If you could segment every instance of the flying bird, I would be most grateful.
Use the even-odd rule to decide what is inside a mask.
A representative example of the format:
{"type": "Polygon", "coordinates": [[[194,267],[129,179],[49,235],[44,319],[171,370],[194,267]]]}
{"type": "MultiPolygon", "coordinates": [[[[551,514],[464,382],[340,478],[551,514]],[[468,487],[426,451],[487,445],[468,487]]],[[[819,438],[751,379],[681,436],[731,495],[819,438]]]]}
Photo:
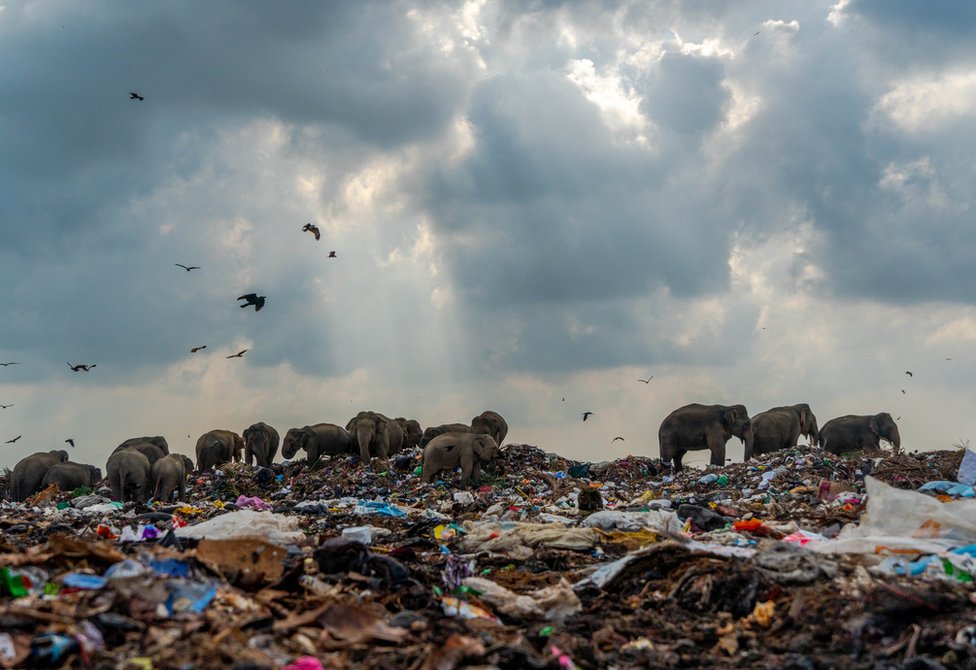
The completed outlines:
{"type": "Polygon", "coordinates": [[[623,437],[619,436],[616,437],[615,437],[611,440],[611,444],[616,441],[618,440],[623,441],[625,441],[623,437]]]}
{"type": "Polygon", "coordinates": [[[905,374],[911,377],[913,377],[913,373],[910,371],[906,371],[905,374]]]}
{"type": "Polygon", "coordinates": [[[7,444],[11,444],[14,443],[22,437],[22,435],[18,435],[18,436],[10,440],[6,441],[7,444]]]}
{"type": "Polygon", "coordinates": [[[4,405],[0,404],[0,409],[5,409],[14,406],[14,404],[4,405]]]}
{"type": "Polygon", "coordinates": [[[901,392],[904,394],[906,394],[906,391],[903,389],[901,389],[901,392]]]}
{"type": "Polygon", "coordinates": [[[653,374],[646,379],[638,379],[637,381],[647,384],[649,384],[649,382],[652,378],[653,380],[653,374]]]}
{"type": "Polygon", "coordinates": [[[11,365],[20,364],[16,362],[2,362],[4,363],[0,363],[0,367],[1,366],[5,367],[11,365]]]}
{"type": "Polygon", "coordinates": [[[237,300],[243,300],[247,301],[239,306],[243,308],[254,305],[256,312],[261,310],[265,303],[266,297],[264,296],[259,296],[255,293],[250,293],[238,297],[237,300]]]}
{"type": "Polygon", "coordinates": [[[302,229],[303,232],[311,232],[314,236],[316,241],[320,240],[320,232],[319,228],[315,225],[310,222],[304,225],[302,229]]]}
{"type": "Polygon", "coordinates": [[[73,372],[83,371],[88,372],[92,368],[96,367],[96,364],[82,364],[72,365],[69,361],[67,363],[73,372]]]}
{"type": "Polygon", "coordinates": [[[74,440],[71,438],[69,438],[64,441],[69,444],[72,448],[75,447],[74,440]]]}
{"type": "Polygon", "coordinates": [[[131,92],[129,93],[130,97],[130,100],[133,100],[144,101],[144,97],[138,93],[136,92],[131,92]]]}
{"type": "Polygon", "coordinates": [[[236,354],[230,355],[225,358],[235,358],[233,357],[241,358],[248,349],[243,349],[245,350],[242,350],[236,354]]]}
{"type": "Polygon", "coordinates": [[[588,418],[590,416],[594,414],[593,412],[589,411],[585,411],[582,416],[582,420],[585,422],[588,418]]]}
{"type": "Polygon", "coordinates": [[[336,251],[330,251],[328,257],[331,258],[336,258],[337,256],[336,251]]]}
{"type": "Polygon", "coordinates": [[[206,348],[208,346],[206,345],[202,345],[200,346],[196,346],[191,348],[191,353],[196,353],[196,352],[206,348]]]}
{"type": "Polygon", "coordinates": [[[201,269],[200,266],[188,266],[178,263],[173,264],[184,269],[189,272],[190,271],[196,269],[201,269]]]}

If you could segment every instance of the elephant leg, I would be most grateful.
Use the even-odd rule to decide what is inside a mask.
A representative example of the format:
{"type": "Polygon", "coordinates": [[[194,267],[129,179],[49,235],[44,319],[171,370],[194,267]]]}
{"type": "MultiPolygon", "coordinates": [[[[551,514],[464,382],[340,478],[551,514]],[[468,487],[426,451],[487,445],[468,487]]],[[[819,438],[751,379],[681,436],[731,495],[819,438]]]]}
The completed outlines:
{"type": "Polygon", "coordinates": [[[682,450],[674,450],[672,458],[674,470],[676,472],[683,470],[682,459],[686,452],[682,450]]]}
{"type": "MultiPolygon", "coordinates": [[[[319,446],[311,444],[306,444],[307,461],[309,469],[310,468],[314,467],[318,462],[321,456],[319,446]]],[[[264,466],[269,468],[270,466],[264,466]]]]}
{"type": "Polygon", "coordinates": [[[468,483],[472,475],[475,463],[474,458],[472,453],[462,453],[460,459],[460,464],[462,469],[461,478],[461,485],[464,486],[468,483]]]}
{"type": "Polygon", "coordinates": [[[475,483],[481,483],[481,464],[479,459],[474,461],[472,472],[472,481],[475,483]]]}
{"type": "Polygon", "coordinates": [[[710,464],[715,465],[723,466],[725,462],[726,443],[724,437],[719,433],[714,432],[707,435],[706,439],[710,453],[711,453],[710,464]]]}

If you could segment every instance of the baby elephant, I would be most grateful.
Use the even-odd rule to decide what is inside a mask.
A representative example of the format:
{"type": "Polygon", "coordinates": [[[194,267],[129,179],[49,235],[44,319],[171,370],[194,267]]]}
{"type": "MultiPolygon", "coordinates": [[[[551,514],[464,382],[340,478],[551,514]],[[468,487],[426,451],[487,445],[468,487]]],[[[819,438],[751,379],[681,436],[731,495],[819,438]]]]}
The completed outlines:
{"type": "Polygon", "coordinates": [[[51,466],[46,473],[42,483],[42,489],[52,484],[56,484],[61,491],[73,491],[79,488],[96,486],[102,479],[101,470],[96,466],[72,462],[68,461],[51,466]]]}
{"type": "Polygon", "coordinates": [[[480,482],[481,464],[491,462],[501,454],[495,439],[491,435],[460,432],[450,432],[439,435],[426,444],[423,453],[422,479],[426,482],[431,482],[440,471],[453,469],[459,466],[462,468],[461,485],[466,485],[472,478],[475,483],[480,482]]]}
{"type": "Polygon", "coordinates": [[[185,455],[173,453],[168,455],[152,464],[150,472],[150,477],[153,488],[153,498],[159,501],[169,502],[174,490],[178,490],[179,500],[184,500],[186,496],[186,476],[194,467],[193,461],[185,455]]]}

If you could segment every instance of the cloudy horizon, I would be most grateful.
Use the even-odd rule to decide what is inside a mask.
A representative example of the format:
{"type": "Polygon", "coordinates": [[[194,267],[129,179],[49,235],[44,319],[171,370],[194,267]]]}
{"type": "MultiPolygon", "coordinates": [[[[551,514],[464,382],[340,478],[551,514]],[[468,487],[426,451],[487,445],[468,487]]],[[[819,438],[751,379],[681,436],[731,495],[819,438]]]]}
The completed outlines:
{"type": "MultiPolygon", "coordinates": [[[[972,438],[964,417],[973,403],[976,330],[976,228],[971,224],[976,85],[976,8],[960,0],[942,2],[938,12],[904,0],[696,2],[468,2],[126,3],[0,0],[0,261],[5,311],[0,363],[0,415],[0,468],[74,438],[73,460],[99,464],[128,436],[166,435],[172,450],[191,455],[200,433],[265,421],[279,430],[325,421],[342,425],[363,408],[434,424],[466,420],[489,408],[507,417],[510,442],[532,444],[580,461],[657,454],[657,426],[670,411],[689,402],[745,404],[752,415],[774,406],[807,401],[822,424],[836,415],[891,412],[907,450],[949,449],[972,438]],[[237,297],[251,291],[268,297],[263,310],[241,309],[237,297]],[[319,242],[301,228],[311,221],[322,231],[319,242]],[[72,372],[67,364],[96,364],[90,372],[72,372]]],[[[743,448],[732,439],[729,454],[739,461],[743,448]]]]}

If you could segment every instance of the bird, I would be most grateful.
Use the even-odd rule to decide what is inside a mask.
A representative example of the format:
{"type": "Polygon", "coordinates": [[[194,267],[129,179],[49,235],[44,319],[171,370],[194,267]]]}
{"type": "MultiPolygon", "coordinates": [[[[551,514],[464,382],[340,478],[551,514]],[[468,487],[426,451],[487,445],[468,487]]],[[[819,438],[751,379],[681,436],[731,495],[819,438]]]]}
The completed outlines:
{"type": "Polygon", "coordinates": [[[69,438],[64,441],[69,444],[72,448],[75,447],[74,440],[71,438],[69,438]]]}
{"type": "Polygon", "coordinates": [[[81,371],[90,371],[90,369],[96,367],[96,364],[81,364],[73,365],[69,362],[67,362],[72,371],[76,372],[81,371]]]}
{"type": "Polygon", "coordinates": [[[245,294],[237,298],[237,300],[243,300],[247,301],[239,307],[244,308],[253,305],[255,306],[255,311],[260,311],[263,306],[264,306],[266,298],[265,296],[259,296],[255,293],[248,293],[250,294],[245,294]]]}
{"type": "Polygon", "coordinates": [[[320,238],[320,231],[318,227],[310,222],[304,225],[302,229],[303,232],[311,232],[314,236],[317,242],[320,238]]]}
{"type": "Polygon", "coordinates": [[[896,417],[895,421],[896,419],[896,421],[901,419],[901,416],[897,416],[899,417],[896,417]]]}
{"type": "Polygon", "coordinates": [[[906,391],[903,389],[901,389],[902,394],[906,394],[906,391]]]}
{"type": "Polygon", "coordinates": [[[626,441],[625,440],[623,437],[619,436],[616,437],[615,437],[611,440],[611,444],[616,441],[618,440],[622,441],[626,441]]]}
{"type": "Polygon", "coordinates": [[[754,33],[753,36],[758,36],[761,32],[762,31],[758,31],[754,33]]]}
{"type": "Polygon", "coordinates": [[[235,358],[233,357],[241,358],[248,349],[244,349],[237,353],[238,354],[233,354],[226,357],[227,358],[235,358]]]}
{"type": "Polygon", "coordinates": [[[7,367],[5,366],[20,364],[16,362],[2,362],[4,363],[0,363],[0,366],[7,367]]]}
{"type": "Polygon", "coordinates": [[[0,409],[5,409],[14,406],[14,404],[4,405],[0,404],[0,409]]]}
{"type": "Polygon", "coordinates": [[[129,93],[130,97],[130,100],[133,100],[144,101],[144,97],[138,93],[136,92],[131,92],[129,93]]]}
{"type": "Polygon", "coordinates": [[[905,374],[911,377],[913,377],[913,373],[910,371],[906,371],[905,374]]]}
{"type": "Polygon", "coordinates": [[[191,348],[191,353],[195,353],[200,350],[204,349],[208,346],[206,345],[202,345],[200,346],[196,346],[191,348]]]}
{"type": "Polygon", "coordinates": [[[638,379],[637,381],[647,384],[649,384],[649,382],[652,378],[653,380],[653,374],[646,379],[638,379]]]}
{"type": "Polygon", "coordinates": [[[330,251],[328,257],[331,258],[337,258],[337,256],[336,251],[330,251]]]}
{"type": "Polygon", "coordinates": [[[946,357],[945,359],[946,361],[950,361],[953,359],[950,357],[946,357]]]}
{"type": "Polygon", "coordinates": [[[590,416],[594,414],[593,412],[589,411],[585,411],[582,416],[582,420],[585,422],[588,418],[590,416]]]}
{"type": "Polygon", "coordinates": [[[178,263],[174,263],[174,265],[178,266],[184,269],[189,272],[190,271],[196,269],[201,269],[200,266],[188,266],[178,263]]]}
{"type": "Polygon", "coordinates": [[[22,435],[18,435],[18,436],[10,440],[6,441],[7,444],[11,444],[14,443],[22,437],[22,435]]]}

